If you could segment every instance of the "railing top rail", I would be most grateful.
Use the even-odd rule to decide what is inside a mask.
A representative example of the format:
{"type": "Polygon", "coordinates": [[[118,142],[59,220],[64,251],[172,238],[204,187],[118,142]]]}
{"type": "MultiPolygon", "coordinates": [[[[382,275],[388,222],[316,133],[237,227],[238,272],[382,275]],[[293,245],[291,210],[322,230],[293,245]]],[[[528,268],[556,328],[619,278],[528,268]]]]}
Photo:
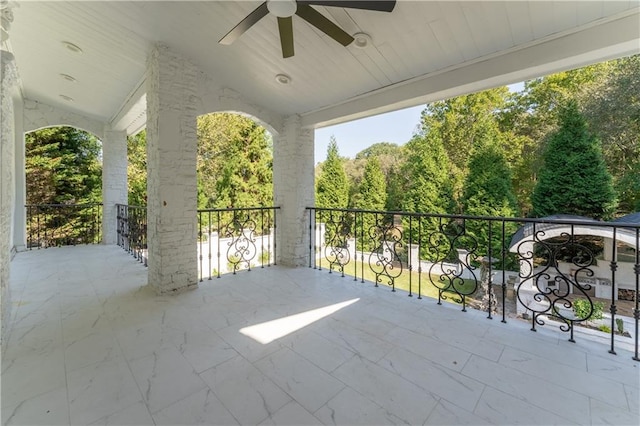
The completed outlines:
{"type": "Polygon", "coordinates": [[[264,210],[275,210],[281,208],[278,206],[260,206],[256,207],[247,207],[227,208],[205,209],[199,209],[196,211],[200,213],[215,212],[225,212],[242,211],[253,210],[257,211],[264,210]]]}
{"type": "Polygon", "coordinates": [[[326,211],[356,213],[363,213],[393,215],[399,215],[416,217],[439,218],[470,220],[501,221],[519,223],[550,224],[565,225],[590,226],[612,228],[640,229],[640,223],[620,222],[608,222],[586,219],[564,218],[526,218],[504,217],[485,216],[463,215],[428,213],[423,213],[399,211],[382,211],[374,210],[352,209],[327,208],[317,207],[306,207],[307,210],[326,211]]]}
{"type": "Polygon", "coordinates": [[[145,209],[148,207],[146,206],[131,205],[127,204],[116,203],[116,206],[125,206],[131,209],[145,209]]]}
{"type": "Polygon", "coordinates": [[[90,207],[103,206],[103,204],[101,203],[91,203],[77,204],[73,203],[75,204],[25,204],[25,207],[90,207]]]}

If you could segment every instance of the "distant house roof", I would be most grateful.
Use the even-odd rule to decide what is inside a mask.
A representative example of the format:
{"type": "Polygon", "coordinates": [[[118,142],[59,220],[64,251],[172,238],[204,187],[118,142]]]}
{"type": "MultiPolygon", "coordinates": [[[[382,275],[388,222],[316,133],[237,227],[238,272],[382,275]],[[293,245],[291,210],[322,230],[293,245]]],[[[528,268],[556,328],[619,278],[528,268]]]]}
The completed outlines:
{"type": "Polygon", "coordinates": [[[623,223],[640,224],[640,212],[636,212],[634,213],[630,213],[611,222],[615,223],[623,223]]]}
{"type": "Polygon", "coordinates": [[[599,236],[607,238],[613,238],[613,227],[607,226],[607,224],[616,225],[616,240],[623,242],[635,247],[635,229],[623,229],[617,228],[627,224],[636,225],[640,225],[640,212],[636,212],[609,222],[598,221],[594,219],[575,215],[553,215],[538,219],[519,228],[512,238],[510,243],[509,250],[513,252],[517,252],[517,247],[524,242],[528,241],[533,242],[546,240],[567,233],[577,235],[588,235],[599,236]]]}

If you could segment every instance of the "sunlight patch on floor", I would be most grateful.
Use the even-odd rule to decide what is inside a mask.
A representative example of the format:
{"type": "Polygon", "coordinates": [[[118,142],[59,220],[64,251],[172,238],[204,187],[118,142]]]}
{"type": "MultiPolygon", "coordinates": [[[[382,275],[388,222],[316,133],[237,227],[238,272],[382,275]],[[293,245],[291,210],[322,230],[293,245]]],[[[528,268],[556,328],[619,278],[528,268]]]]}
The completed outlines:
{"type": "Polygon", "coordinates": [[[307,326],[344,308],[360,300],[360,298],[356,298],[347,301],[323,307],[254,325],[240,329],[241,333],[263,344],[267,344],[307,326]]]}

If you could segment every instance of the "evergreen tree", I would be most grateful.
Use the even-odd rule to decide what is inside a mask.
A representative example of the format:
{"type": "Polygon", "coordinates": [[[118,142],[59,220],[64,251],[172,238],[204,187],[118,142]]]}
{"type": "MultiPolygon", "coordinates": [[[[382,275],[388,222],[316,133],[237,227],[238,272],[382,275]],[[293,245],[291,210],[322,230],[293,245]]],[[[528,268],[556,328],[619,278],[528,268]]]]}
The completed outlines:
{"type": "MultiPolygon", "coordinates": [[[[512,190],[511,173],[503,151],[493,140],[489,139],[475,149],[470,158],[469,169],[465,182],[462,203],[464,214],[472,216],[512,217],[517,216],[517,202],[512,190]]],[[[466,220],[466,231],[473,241],[468,248],[474,247],[478,251],[473,255],[489,255],[489,244],[492,249],[492,257],[501,259],[501,252],[506,252],[506,246],[509,242],[508,238],[515,230],[514,224],[505,223],[505,232],[503,236],[501,223],[492,223],[491,238],[489,242],[489,222],[485,220],[466,220]]]]}
{"type": "Polygon", "coordinates": [[[131,205],[146,206],[147,188],[147,172],[146,149],[146,129],[137,134],[128,137],[127,151],[128,161],[127,171],[128,189],[128,203],[131,205]]]}
{"type": "Polygon", "coordinates": [[[599,140],[588,131],[586,121],[579,112],[577,102],[569,101],[559,114],[559,129],[551,135],[543,155],[543,164],[539,173],[539,179],[532,194],[533,213],[537,218],[555,214],[571,214],[603,219],[609,218],[615,210],[616,202],[612,179],[604,162],[599,140]]]}
{"type": "MultiPolygon", "coordinates": [[[[381,211],[384,210],[386,202],[386,181],[380,163],[376,157],[369,157],[366,162],[363,177],[353,204],[356,209],[381,211]]],[[[356,236],[359,240],[359,248],[370,250],[374,247],[373,242],[369,239],[371,229],[376,223],[376,215],[369,213],[363,213],[356,218],[356,236]],[[364,237],[364,242],[361,238],[364,237]]]]}
{"type": "MultiPolygon", "coordinates": [[[[396,182],[397,186],[395,190],[403,193],[400,204],[403,211],[422,213],[447,213],[453,202],[448,170],[448,159],[441,140],[435,133],[424,136],[416,135],[406,146],[407,159],[399,175],[401,182],[396,182]]],[[[440,231],[438,220],[423,218],[418,226],[408,219],[403,220],[403,240],[415,244],[420,244],[420,254],[422,258],[435,261],[442,260],[449,255],[448,245],[444,235],[440,231]]]]}
{"type": "Polygon", "coordinates": [[[223,113],[213,113],[198,117],[197,126],[198,148],[197,166],[198,186],[198,208],[249,207],[273,204],[272,163],[272,141],[265,129],[249,118],[237,114],[223,113]]]}
{"type": "Polygon", "coordinates": [[[321,172],[317,180],[316,189],[316,206],[326,208],[339,208],[343,209],[348,206],[349,198],[349,187],[347,177],[341,160],[338,151],[337,142],[332,135],[328,148],[326,161],[323,163],[321,172]]]}
{"type": "Polygon", "coordinates": [[[27,192],[26,196],[28,204],[79,204],[100,202],[102,197],[101,190],[102,183],[101,148],[99,140],[87,132],[71,127],[55,127],[43,129],[28,133],[25,138],[26,186],[27,192]]]}

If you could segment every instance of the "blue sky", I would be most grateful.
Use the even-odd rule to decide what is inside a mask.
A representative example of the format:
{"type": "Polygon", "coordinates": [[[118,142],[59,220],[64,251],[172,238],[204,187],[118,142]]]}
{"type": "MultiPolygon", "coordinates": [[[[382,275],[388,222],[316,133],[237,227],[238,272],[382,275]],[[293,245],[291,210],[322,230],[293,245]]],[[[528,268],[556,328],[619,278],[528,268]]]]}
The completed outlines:
{"type": "MultiPolygon", "coordinates": [[[[328,145],[332,134],[336,139],[340,155],[344,157],[354,158],[357,153],[378,142],[389,142],[402,145],[410,140],[420,122],[420,115],[425,106],[423,105],[379,115],[315,130],[315,164],[325,160],[328,145]]],[[[508,86],[511,91],[521,91],[525,83],[519,83],[508,86]]]]}

